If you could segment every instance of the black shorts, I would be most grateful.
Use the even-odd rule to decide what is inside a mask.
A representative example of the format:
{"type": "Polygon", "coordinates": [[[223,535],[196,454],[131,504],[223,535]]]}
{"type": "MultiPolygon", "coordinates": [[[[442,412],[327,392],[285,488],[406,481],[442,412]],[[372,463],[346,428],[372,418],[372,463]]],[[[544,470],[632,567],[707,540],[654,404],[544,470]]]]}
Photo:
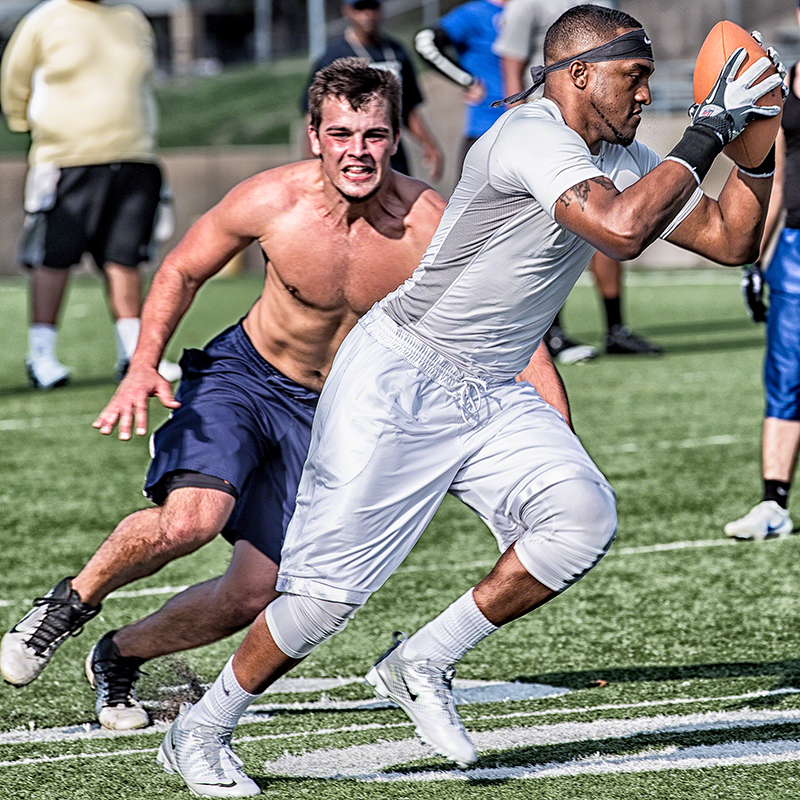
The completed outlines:
{"type": "Polygon", "coordinates": [[[67,269],[79,262],[84,253],[89,253],[100,268],[109,261],[132,268],[149,259],[155,218],[162,186],[162,175],[158,164],[145,162],[116,162],[118,163],[61,168],[53,208],[27,215],[19,255],[20,262],[27,267],[42,266],[57,269],[67,269]]]}

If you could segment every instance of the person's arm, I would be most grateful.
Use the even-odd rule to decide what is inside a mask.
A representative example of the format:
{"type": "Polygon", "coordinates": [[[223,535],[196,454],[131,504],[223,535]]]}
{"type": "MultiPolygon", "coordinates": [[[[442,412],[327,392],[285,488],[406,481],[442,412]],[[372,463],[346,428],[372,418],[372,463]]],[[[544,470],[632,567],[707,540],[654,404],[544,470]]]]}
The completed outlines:
{"type": "Polygon", "coordinates": [[[693,121],[666,159],[621,193],[606,175],[585,180],[563,193],[555,205],[555,217],[560,224],[576,233],[610,257],[625,260],[636,257],[663,232],[670,242],[726,265],[742,265],[757,258],[772,182],[772,170],[769,157],[760,167],[747,171],[734,167],[717,201],[703,194],[685,218],[678,217],[725,145],[733,141],[751,119],[778,113],[779,107],[757,107],[757,99],[780,85],[780,75],[767,76],[756,84],[754,80],[766,70],[767,58],[759,60],[735,80],[731,78],[746,55],[741,47],[729,58],[708,98],[690,109],[693,121]],[[674,230],[667,230],[673,219],[677,223],[674,230]]]}
{"type": "Polygon", "coordinates": [[[507,97],[520,92],[525,88],[525,71],[530,60],[534,57],[535,35],[541,25],[538,12],[538,3],[527,0],[510,0],[503,8],[500,32],[492,47],[493,52],[500,57],[504,96],[507,97]]]}
{"type": "Polygon", "coordinates": [[[32,90],[31,84],[36,62],[35,38],[33,27],[24,19],[16,28],[4,52],[0,69],[0,103],[10,131],[17,132],[27,132],[30,128],[28,120],[28,106],[32,90]]]}
{"type": "Polygon", "coordinates": [[[264,178],[256,176],[235,187],[213,208],[202,216],[168,254],[155,274],[142,309],[140,335],[126,375],[109,402],[92,425],[107,436],[118,424],[120,440],[130,439],[132,425],[137,435],[145,435],[147,431],[148,398],[155,395],[166,408],[176,408],[180,405],[174,398],[171,385],[158,374],[158,365],[167,344],[202,284],[223,268],[235,254],[241,251],[257,237],[251,232],[254,199],[264,178]]]}
{"type": "Polygon", "coordinates": [[[781,127],[776,140],[775,149],[775,172],[773,178],[773,184],[762,237],[759,259],[763,259],[769,248],[770,244],[779,228],[784,209],[784,182],[786,151],[786,143],[785,136],[781,127]]]}
{"type": "Polygon", "coordinates": [[[528,365],[516,378],[517,382],[526,381],[534,386],[543,400],[560,412],[571,429],[573,429],[569,404],[566,389],[545,344],[541,342],[531,359],[528,365]]]}
{"type": "MultiPolygon", "coordinates": [[[[609,257],[623,261],[637,257],[662,233],[683,208],[697,188],[696,180],[686,168],[674,161],[665,161],[620,193],[608,177],[601,177],[581,182],[563,194],[557,203],[555,215],[559,224],[575,232],[609,257]]],[[[726,265],[740,265],[757,258],[762,228],[773,178],[750,178],[734,167],[718,200],[703,196],[686,218],[667,237],[670,242],[726,265]]]]}
{"type": "Polygon", "coordinates": [[[506,56],[501,57],[501,70],[504,96],[508,97],[518,93],[524,89],[523,80],[525,71],[527,64],[527,59],[523,59],[506,56]]]}
{"type": "Polygon", "coordinates": [[[444,29],[439,27],[421,29],[415,36],[414,43],[417,53],[441,74],[464,90],[464,102],[479,102],[485,93],[480,79],[463,69],[457,57],[449,51],[455,50],[455,44],[450,38],[444,29]]]}
{"type": "Polygon", "coordinates": [[[422,148],[422,163],[428,169],[430,179],[435,182],[441,178],[443,171],[444,163],[443,154],[430,130],[416,107],[407,112],[406,127],[422,148]]]}
{"type": "Polygon", "coordinates": [[[392,46],[401,64],[402,103],[403,113],[403,125],[422,148],[422,163],[429,172],[429,176],[432,181],[440,180],[443,170],[443,155],[439,146],[419,110],[424,100],[417,80],[415,71],[409,55],[399,43],[391,40],[392,46]]]}

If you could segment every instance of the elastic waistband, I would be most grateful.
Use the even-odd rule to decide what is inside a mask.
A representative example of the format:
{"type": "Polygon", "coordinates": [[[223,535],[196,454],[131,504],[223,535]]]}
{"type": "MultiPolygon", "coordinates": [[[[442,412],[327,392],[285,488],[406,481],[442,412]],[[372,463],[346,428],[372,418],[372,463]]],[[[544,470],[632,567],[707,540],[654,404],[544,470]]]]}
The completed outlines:
{"type": "Polygon", "coordinates": [[[303,386],[284,374],[263,357],[253,344],[243,326],[244,317],[239,322],[231,326],[216,338],[229,337],[233,345],[245,353],[251,367],[258,369],[266,375],[279,382],[284,391],[300,401],[314,404],[318,401],[319,393],[303,386]]]}
{"type": "Polygon", "coordinates": [[[373,307],[358,323],[372,338],[414,366],[429,378],[450,391],[459,390],[466,383],[472,384],[479,383],[486,387],[499,385],[510,382],[505,380],[500,381],[489,379],[483,376],[469,375],[446,358],[438,353],[412,333],[399,326],[381,308],[373,307]]]}

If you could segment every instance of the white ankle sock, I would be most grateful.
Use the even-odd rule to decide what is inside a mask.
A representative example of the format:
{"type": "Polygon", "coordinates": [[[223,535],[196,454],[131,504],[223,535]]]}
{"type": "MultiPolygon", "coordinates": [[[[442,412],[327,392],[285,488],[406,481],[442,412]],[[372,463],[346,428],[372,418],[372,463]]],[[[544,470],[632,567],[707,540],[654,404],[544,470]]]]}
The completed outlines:
{"type": "Polygon", "coordinates": [[[483,614],[474,601],[472,588],[438,616],[414,634],[404,646],[403,655],[406,659],[427,660],[451,664],[455,663],[467,652],[497,629],[483,614]]]}
{"type": "Polygon", "coordinates": [[[203,696],[192,708],[186,718],[188,723],[192,726],[208,726],[232,731],[236,726],[242,714],[259,695],[246,692],[240,685],[234,673],[232,665],[233,657],[231,657],[216,680],[203,696]]]}
{"type": "Polygon", "coordinates": [[[140,318],[121,318],[115,322],[115,328],[117,348],[117,355],[118,361],[130,361],[136,346],[138,340],[140,329],[140,318]]]}
{"type": "Polygon", "coordinates": [[[47,356],[55,357],[55,349],[57,337],[57,330],[55,326],[49,324],[39,323],[34,323],[29,326],[29,347],[28,356],[31,360],[47,356]]]}

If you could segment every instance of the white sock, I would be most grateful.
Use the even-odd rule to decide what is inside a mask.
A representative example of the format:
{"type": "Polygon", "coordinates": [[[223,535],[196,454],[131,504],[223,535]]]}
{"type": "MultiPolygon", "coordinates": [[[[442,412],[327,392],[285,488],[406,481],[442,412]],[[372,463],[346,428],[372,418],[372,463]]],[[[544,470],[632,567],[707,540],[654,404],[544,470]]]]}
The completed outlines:
{"type": "Polygon", "coordinates": [[[130,361],[137,344],[140,330],[140,319],[138,318],[121,318],[115,322],[115,327],[118,361],[130,361]]]}
{"type": "Polygon", "coordinates": [[[29,326],[29,349],[28,356],[31,360],[48,356],[55,357],[55,349],[57,337],[57,330],[55,326],[49,324],[39,323],[34,323],[29,326]]]}
{"type": "Polygon", "coordinates": [[[438,616],[414,634],[404,646],[403,656],[408,659],[433,661],[454,664],[467,652],[497,629],[483,614],[477,606],[473,597],[472,588],[438,616]]]}
{"type": "Polygon", "coordinates": [[[232,731],[236,726],[241,716],[249,706],[259,695],[246,692],[240,685],[234,673],[232,665],[233,657],[231,657],[216,680],[203,696],[192,708],[186,717],[189,727],[202,726],[208,726],[232,731]]]}

